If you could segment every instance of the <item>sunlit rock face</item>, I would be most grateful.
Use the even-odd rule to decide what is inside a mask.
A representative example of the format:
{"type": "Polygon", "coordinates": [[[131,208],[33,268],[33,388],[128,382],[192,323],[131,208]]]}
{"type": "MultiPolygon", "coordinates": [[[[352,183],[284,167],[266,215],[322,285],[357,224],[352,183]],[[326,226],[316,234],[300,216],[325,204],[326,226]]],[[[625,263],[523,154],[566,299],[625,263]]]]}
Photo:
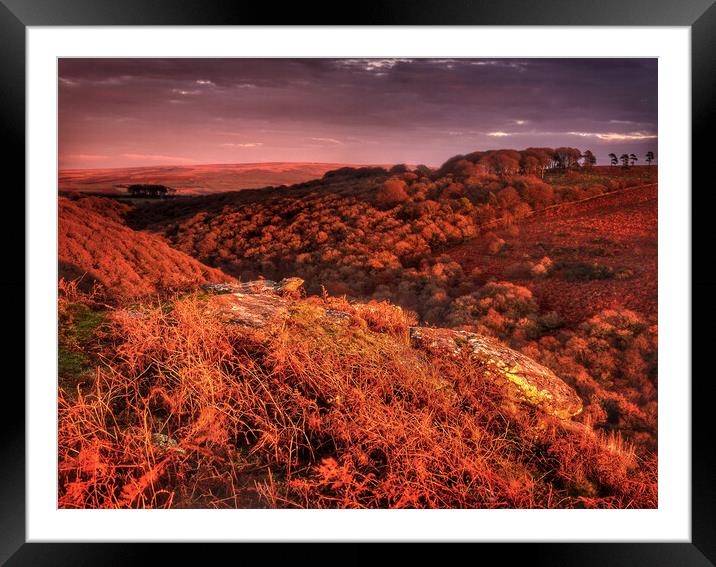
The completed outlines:
{"type": "Polygon", "coordinates": [[[303,283],[301,278],[288,278],[277,282],[270,280],[260,280],[242,283],[224,283],[202,285],[203,290],[213,293],[209,300],[209,311],[227,323],[257,328],[263,328],[270,322],[287,315],[288,300],[286,298],[298,293],[303,283]]]}
{"type": "Polygon", "coordinates": [[[411,332],[411,340],[414,346],[433,352],[446,352],[458,356],[464,349],[468,349],[471,359],[483,366],[496,378],[505,380],[514,394],[523,401],[559,418],[566,419],[579,414],[582,410],[582,402],[576,392],[550,370],[526,356],[503,345],[494,339],[473,333],[452,330],[421,327],[412,327],[411,332]]]}

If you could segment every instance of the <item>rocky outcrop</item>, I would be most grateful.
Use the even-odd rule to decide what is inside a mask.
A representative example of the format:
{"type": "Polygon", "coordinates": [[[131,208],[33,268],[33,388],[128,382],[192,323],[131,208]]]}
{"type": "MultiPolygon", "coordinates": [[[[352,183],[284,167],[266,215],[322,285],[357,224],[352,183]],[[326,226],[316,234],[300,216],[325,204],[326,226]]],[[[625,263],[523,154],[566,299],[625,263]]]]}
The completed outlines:
{"type": "Polygon", "coordinates": [[[472,360],[484,367],[490,374],[499,379],[506,379],[512,392],[523,401],[559,418],[565,419],[579,414],[582,410],[582,402],[574,390],[551,371],[528,357],[506,346],[491,338],[469,332],[422,327],[412,327],[410,332],[411,342],[418,348],[432,352],[449,353],[457,357],[466,348],[472,360]]]}
{"type": "MultiPolygon", "coordinates": [[[[517,399],[561,419],[567,419],[582,412],[582,402],[574,390],[551,371],[528,357],[488,337],[463,331],[416,326],[410,328],[410,340],[413,347],[430,353],[456,356],[461,356],[466,348],[473,362],[484,368],[495,380],[502,381],[508,391],[517,399]]],[[[201,287],[212,293],[208,303],[209,311],[226,323],[256,328],[262,328],[289,315],[290,297],[297,295],[304,280],[297,278],[290,278],[277,282],[265,280],[236,284],[209,284],[201,287]]],[[[343,322],[349,321],[352,314],[325,308],[324,315],[333,320],[343,322]]]]}
{"type": "Polygon", "coordinates": [[[284,298],[266,293],[250,294],[236,292],[212,296],[209,301],[208,311],[228,324],[248,326],[254,328],[263,328],[276,319],[287,315],[288,301],[284,298]]]}
{"type": "Polygon", "coordinates": [[[299,278],[288,278],[277,282],[270,280],[260,280],[242,283],[232,283],[208,284],[201,286],[204,290],[214,293],[209,300],[209,311],[228,324],[242,325],[255,328],[261,328],[265,326],[271,321],[287,315],[288,297],[297,294],[303,284],[303,280],[299,278]]]}

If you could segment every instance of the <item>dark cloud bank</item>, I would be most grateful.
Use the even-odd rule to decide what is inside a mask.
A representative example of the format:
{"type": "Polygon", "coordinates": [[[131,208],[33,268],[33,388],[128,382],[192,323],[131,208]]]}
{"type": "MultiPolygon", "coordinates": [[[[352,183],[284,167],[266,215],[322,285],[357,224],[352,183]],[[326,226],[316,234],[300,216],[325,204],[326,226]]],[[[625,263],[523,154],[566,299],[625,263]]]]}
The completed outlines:
{"type": "Polygon", "coordinates": [[[657,60],[647,59],[61,59],[59,65],[60,167],[103,167],[160,164],[280,161],[316,161],[362,163],[391,163],[402,162],[439,164],[454,154],[486,149],[568,145],[592,150],[603,164],[608,153],[657,151],[657,60]]]}

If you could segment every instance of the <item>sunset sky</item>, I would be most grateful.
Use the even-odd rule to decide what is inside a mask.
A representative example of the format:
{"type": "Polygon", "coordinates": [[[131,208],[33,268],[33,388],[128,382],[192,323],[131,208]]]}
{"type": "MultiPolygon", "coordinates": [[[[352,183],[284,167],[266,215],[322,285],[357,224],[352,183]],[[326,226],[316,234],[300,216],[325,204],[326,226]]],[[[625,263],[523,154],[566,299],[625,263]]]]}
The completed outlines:
{"type": "Polygon", "coordinates": [[[570,146],[592,150],[601,164],[608,163],[607,153],[636,153],[642,161],[647,150],[657,151],[657,59],[60,59],[59,64],[59,165],[61,169],[193,164],[291,161],[347,163],[423,163],[436,166],[455,154],[484,149],[570,146]]]}

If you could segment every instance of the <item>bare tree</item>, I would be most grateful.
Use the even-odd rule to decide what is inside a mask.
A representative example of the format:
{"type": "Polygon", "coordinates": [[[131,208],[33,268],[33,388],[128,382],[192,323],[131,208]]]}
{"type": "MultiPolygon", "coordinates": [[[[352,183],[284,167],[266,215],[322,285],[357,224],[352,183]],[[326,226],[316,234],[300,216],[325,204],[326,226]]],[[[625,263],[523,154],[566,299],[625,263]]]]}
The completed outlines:
{"type": "Polygon", "coordinates": [[[597,163],[597,159],[594,155],[590,150],[586,150],[581,156],[583,160],[583,166],[588,167],[592,167],[597,163]]]}

